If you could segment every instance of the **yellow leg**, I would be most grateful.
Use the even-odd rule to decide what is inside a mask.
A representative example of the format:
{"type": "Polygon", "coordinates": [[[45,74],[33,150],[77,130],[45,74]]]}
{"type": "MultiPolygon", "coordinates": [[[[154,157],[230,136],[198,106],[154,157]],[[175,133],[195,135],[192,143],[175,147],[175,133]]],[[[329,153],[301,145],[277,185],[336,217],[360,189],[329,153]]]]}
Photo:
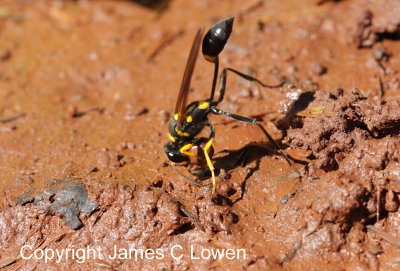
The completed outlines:
{"type": "Polygon", "coordinates": [[[188,156],[194,156],[195,154],[189,151],[193,146],[192,144],[188,144],[184,145],[184,146],[180,148],[180,152],[183,154],[187,155],[188,156]]]}
{"type": "Polygon", "coordinates": [[[214,168],[208,153],[208,151],[211,146],[213,142],[213,138],[211,138],[206,144],[204,148],[204,153],[206,160],[208,166],[211,172],[212,178],[213,187],[212,188],[212,193],[213,197],[215,195],[216,187],[216,183],[214,171],[214,168]]]}

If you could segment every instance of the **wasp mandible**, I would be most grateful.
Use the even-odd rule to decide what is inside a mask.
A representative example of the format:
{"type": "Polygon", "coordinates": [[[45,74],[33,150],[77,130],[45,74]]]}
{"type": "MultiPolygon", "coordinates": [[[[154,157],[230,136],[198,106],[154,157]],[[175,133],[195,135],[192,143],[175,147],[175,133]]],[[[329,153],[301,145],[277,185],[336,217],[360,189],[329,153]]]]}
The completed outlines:
{"type": "Polygon", "coordinates": [[[228,67],[223,69],[220,76],[220,83],[218,99],[214,99],[219,67],[219,55],[222,51],[232,31],[234,19],[233,17],[221,21],[211,27],[202,40],[202,52],[205,59],[210,62],[214,63],[214,74],[210,96],[207,100],[195,101],[187,105],[190,82],[194,69],[201,42],[202,34],[202,29],[198,30],[193,43],[185,69],[174,113],[169,123],[168,130],[168,134],[169,142],[165,144],[164,149],[166,154],[170,161],[174,163],[189,162],[191,157],[199,156],[194,149],[200,150],[211,173],[212,185],[212,195],[215,195],[216,185],[214,166],[210,158],[213,141],[215,137],[215,131],[214,127],[208,118],[208,114],[222,115],[226,116],[234,120],[259,126],[272,144],[284,157],[291,164],[287,156],[281,151],[278,146],[262,125],[258,123],[256,119],[235,114],[223,110],[217,107],[224,99],[225,90],[227,78],[227,72],[230,71],[247,80],[256,82],[264,87],[274,88],[282,86],[283,82],[277,85],[268,85],[253,77],[228,67]],[[201,137],[197,137],[206,126],[210,131],[208,138],[201,137]]]}

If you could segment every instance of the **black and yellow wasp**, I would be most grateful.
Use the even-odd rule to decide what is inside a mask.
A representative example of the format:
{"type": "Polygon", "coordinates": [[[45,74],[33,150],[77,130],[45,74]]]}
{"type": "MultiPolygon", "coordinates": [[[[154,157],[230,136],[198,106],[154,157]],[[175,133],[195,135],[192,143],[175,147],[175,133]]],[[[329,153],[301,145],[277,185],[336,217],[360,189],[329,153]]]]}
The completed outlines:
{"type": "MultiPolygon", "coordinates": [[[[229,38],[233,26],[234,18],[229,18],[216,23],[206,34],[202,42],[202,52],[205,59],[210,62],[214,63],[214,74],[210,97],[207,100],[195,101],[187,105],[190,84],[202,38],[202,29],[198,30],[193,43],[185,69],[184,74],[175,108],[174,114],[169,123],[168,132],[169,142],[165,144],[164,149],[167,156],[172,163],[190,162],[190,158],[198,155],[198,150],[200,150],[211,173],[212,183],[212,194],[215,195],[216,185],[214,167],[210,157],[210,153],[215,135],[215,130],[212,124],[207,118],[209,114],[224,115],[232,119],[246,123],[255,124],[261,128],[275,148],[279,151],[279,148],[272,138],[260,124],[253,118],[238,115],[224,111],[217,107],[224,99],[227,71],[230,71],[249,81],[254,81],[265,87],[280,87],[284,83],[274,86],[267,85],[255,78],[240,72],[231,68],[224,68],[220,76],[220,82],[219,95],[218,99],[214,99],[214,96],[218,74],[219,62],[219,56],[229,38]],[[211,130],[208,138],[201,137],[197,137],[206,126],[211,130]]],[[[288,162],[287,156],[282,153],[288,162]]]]}

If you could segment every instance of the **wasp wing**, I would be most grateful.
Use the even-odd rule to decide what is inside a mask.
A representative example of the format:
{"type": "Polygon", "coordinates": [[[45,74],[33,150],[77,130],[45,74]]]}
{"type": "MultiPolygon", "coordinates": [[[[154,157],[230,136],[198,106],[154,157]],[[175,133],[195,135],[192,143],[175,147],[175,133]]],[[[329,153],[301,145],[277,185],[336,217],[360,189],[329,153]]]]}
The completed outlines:
{"type": "Polygon", "coordinates": [[[177,114],[178,118],[177,122],[179,126],[182,124],[186,109],[189,90],[191,80],[195,65],[197,59],[198,53],[200,47],[203,29],[199,29],[195,37],[189,56],[185,69],[176,105],[174,114],[177,114]]]}

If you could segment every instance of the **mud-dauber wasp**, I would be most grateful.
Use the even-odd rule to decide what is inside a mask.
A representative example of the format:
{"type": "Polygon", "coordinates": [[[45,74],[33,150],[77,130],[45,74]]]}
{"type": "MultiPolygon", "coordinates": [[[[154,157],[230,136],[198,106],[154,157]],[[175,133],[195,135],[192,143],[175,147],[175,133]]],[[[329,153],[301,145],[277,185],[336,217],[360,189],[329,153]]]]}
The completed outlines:
{"type": "Polygon", "coordinates": [[[227,72],[230,71],[247,80],[256,82],[264,87],[273,88],[280,87],[285,83],[283,82],[277,85],[269,85],[265,84],[256,78],[228,67],[224,68],[220,76],[220,82],[219,97],[215,101],[214,96],[218,74],[219,64],[219,56],[229,38],[233,27],[234,17],[219,22],[209,29],[202,42],[202,52],[205,59],[210,62],[214,63],[214,74],[210,96],[207,100],[195,101],[187,105],[188,96],[190,83],[201,42],[202,34],[202,29],[198,30],[193,43],[185,69],[184,74],[175,108],[174,114],[169,123],[169,132],[168,134],[169,142],[165,144],[164,149],[167,156],[173,163],[189,162],[192,157],[204,159],[211,173],[212,183],[212,195],[215,194],[216,186],[214,166],[211,160],[212,145],[215,135],[215,131],[214,127],[207,117],[209,114],[222,115],[241,122],[257,125],[262,130],[276,150],[285,158],[288,163],[292,166],[291,162],[285,154],[279,147],[262,125],[258,123],[256,119],[227,112],[217,107],[222,102],[224,98],[227,76],[227,72]],[[211,130],[208,138],[201,137],[197,137],[206,126],[211,130]]]}

